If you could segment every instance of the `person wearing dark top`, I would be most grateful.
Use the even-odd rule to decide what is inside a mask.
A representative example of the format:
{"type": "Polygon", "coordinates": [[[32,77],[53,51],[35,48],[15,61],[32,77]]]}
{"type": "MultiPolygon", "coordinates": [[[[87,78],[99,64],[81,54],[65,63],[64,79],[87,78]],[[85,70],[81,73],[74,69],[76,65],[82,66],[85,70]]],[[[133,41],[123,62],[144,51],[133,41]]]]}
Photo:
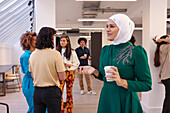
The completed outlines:
{"type": "Polygon", "coordinates": [[[134,36],[132,35],[131,39],[129,40],[132,45],[135,45],[136,40],[134,36]]]}
{"type": "MultiPolygon", "coordinates": [[[[86,38],[79,38],[78,40],[78,44],[81,46],[75,49],[75,50],[77,54],[78,58],[80,62],[80,65],[78,66],[87,66],[88,64],[88,60],[89,60],[91,59],[90,54],[90,52],[88,48],[86,47],[85,46],[85,45],[87,42],[86,38]]],[[[92,91],[90,79],[90,75],[89,74],[85,74],[85,77],[87,85],[87,90],[88,90],[87,94],[91,94],[95,95],[96,93],[93,91],[92,91]]],[[[83,78],[83,74],[78,73],[79,79],[80,91],[81,89],[80,94],[83,95],[84,93],[84,89],[83,78]]]]}

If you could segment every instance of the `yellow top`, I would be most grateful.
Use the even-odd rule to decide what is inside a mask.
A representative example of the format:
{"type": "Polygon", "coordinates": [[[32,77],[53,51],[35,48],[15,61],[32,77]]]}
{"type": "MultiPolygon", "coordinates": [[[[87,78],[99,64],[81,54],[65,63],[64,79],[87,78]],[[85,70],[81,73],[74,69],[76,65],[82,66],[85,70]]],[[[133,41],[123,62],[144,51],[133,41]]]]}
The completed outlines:
{"type": "Polygon", "coordinates": [[[33,84],[34,82],[34,86],[42,87],[55,86],[60,86],[59,78],[57,72],[64,72],[65,70],[65,69],[62,58],[59,52],[50,48],[46,48],[48,49],[41,49],[43,50],[37,49],[31,54],[29,61],[30,61],[29,69],[31,73],[32,71],[32,75],[34,79],[33,84]]]}

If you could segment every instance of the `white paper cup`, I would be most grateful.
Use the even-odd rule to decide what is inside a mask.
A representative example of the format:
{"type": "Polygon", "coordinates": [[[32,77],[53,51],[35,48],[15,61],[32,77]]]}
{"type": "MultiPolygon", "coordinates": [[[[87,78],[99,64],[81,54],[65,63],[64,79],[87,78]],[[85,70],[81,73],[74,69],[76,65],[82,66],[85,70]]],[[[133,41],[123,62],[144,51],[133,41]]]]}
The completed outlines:
{"type": "MultiPolygon", "coordinates": [[[[114,69],[110,68],[112,66],[106,66],[104,67],[105,73],[105,75],[114,75],[112,73],[108,73],[107,71],[112,70],[114,69]]],[[[110,77],[106,77],[106,79],[108,82],[112,82],[113,80],[112,79],[114,78],[110,77]]]]}
{"type": "Polygon", "coordinates": [[[85,57],[87,57],[87,54],[84,54],[85,57]]]}

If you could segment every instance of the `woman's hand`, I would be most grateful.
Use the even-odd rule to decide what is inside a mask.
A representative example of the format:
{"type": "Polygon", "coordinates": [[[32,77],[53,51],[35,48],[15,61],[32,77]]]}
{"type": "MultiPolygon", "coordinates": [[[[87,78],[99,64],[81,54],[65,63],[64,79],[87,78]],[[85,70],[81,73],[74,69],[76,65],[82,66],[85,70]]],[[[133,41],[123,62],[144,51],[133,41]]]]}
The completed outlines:
{"type": "Polygon", "coordinates": [[[95,68],[94,68],[90,66],[80,66],[79,69],[80,67],[79,72],[81,74],[90,74],[90,75],[95,72],[95,68]]]}
{"type": "Polygon", "coordinates": [[[89,56],[88,59],[91,60],[91,56],[89,56]]]}
{"type": "Polygon", "coordinates": [[[86,56],[81,56],[80,59],[86,59],[86,56]]]}
{"type": "Polygon", "coordinates": [[[114,69],[113,70],[109,70],[105,72],[108,73],[112,73],[112,75],[108,75],[104,76],[107,78],[108,76],[110,81],[115,81],[118,86],[121,86],[127,89],[128,89],[127,81],[125,79],[121,79],[118,71],[117,67],[111,66],[110,68],[114,69]]]}
{"type": "Polygon", "coordinates": [[[64,63],[65,67],[68,67],[70,68],[74,65],[70,64],[64,63]]]}
{"type": "Polygon", "coordinates": [[[166,39],[159,39],[157,40],[155,41],[159,43],[160,43],[166,39]]]}

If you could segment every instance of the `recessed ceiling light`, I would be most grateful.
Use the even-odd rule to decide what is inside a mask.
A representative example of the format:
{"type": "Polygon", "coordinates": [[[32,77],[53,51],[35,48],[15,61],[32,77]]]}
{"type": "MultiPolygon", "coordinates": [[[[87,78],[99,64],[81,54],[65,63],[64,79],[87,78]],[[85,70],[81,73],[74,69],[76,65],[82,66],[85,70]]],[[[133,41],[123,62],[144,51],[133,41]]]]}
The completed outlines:
{"type": "Polygon", "coordinates": [[[108,19],[97,19],[93,18],[95,19],[91,18],[81,18],[83,19],[78,19],[78,21],[102,21],[100,22],[104,21],[108,21],[108,19]]]}
{"type": "Polygon", "coordinates": [[[134,28],[134,30],[143,30],[143,28],[141,27],[138,27],[134,28]]]}
{"type": "Polygon", "coordinates": [[[81,30],[104,30],[106,28],[78,28],[81,30]]]}
{"type": "Polygon", "coordinates": [[[62,35],[64,33],[61,32],[59,32],[55,34],[59,35],[62,35]]]}
{"type": "Polygon", "coordinates": [[[170,21],[170,18],[167,18],[167,21],[170,21]]]}
{"type": "Polygon", "coordinates": [[[71,30],[73,28],[56,28],[56,30],[71,30]]]}
{"type": "Polygon", "coordinates": [[[82,37],[87,38],[91,38],[91,36],[79,36],[82,37]]]}
{"type": "Polygon", "coordinates": [[[138,1],[136,0],[75,0],[78,1],[138,1]]]}

